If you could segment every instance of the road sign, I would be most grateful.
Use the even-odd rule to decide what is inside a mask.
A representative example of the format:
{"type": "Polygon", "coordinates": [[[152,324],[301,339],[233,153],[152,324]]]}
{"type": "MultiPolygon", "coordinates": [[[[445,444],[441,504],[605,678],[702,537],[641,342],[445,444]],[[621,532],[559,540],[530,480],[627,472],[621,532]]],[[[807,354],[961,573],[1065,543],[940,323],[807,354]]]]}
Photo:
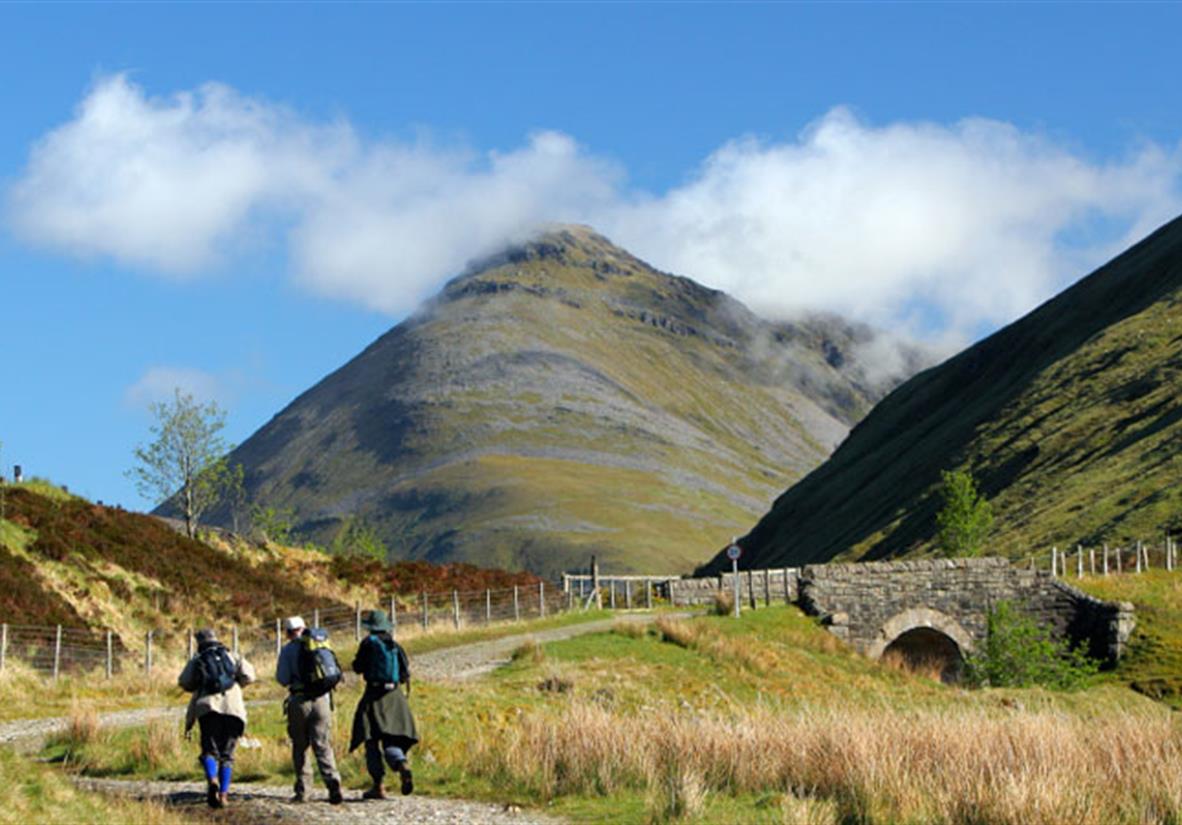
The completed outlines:
{"type": "Polygon", "coordinates": [[[736,561],[742,556],[742,548],[736,544],[732,544],[727,548],[726,552],[728,559],[732,561],[736,561]]]}

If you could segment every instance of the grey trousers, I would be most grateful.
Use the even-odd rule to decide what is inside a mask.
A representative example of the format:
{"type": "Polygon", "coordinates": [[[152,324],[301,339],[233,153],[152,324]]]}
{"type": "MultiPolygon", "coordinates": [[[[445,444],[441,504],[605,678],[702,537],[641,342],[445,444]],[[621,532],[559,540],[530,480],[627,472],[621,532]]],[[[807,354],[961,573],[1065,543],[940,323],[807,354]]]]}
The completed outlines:
{"type": "Polygon", "coordinates": [[[325,695],[313,700],[298,701],[292,696],[287,703],[288,734],[292,744],[292,756],[295,775],[295,793],[303,795],[312,783],[312,769],[307,760],[307,749],[311,746],[322,778],[326,783],[340,780],[331,743],[332,713],[329,696],[325,695]]]}

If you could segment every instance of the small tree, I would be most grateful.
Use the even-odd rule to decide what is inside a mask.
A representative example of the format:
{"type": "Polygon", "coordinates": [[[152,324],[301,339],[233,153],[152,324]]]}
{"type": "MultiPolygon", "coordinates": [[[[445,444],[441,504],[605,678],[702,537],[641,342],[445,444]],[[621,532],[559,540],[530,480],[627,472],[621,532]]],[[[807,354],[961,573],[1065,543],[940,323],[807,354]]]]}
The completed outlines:
{"type": "Polygon", "coordinates": [[[352,557],[361,557],[375,559],[379,561],[386,561],[388,557],[387,547],[372,527],[359,517],[350,517],[334,537],[330,550],[333,555],[352,557]]]}
{"type": "Polygon", "coordinates": [[[986,637],[981,647],[966,659],[966,679],[975,686],[1008,687],[1022,687],[1040,685],[1054,689],[1075,689],[1098,670],[1098,663],[1078,647],[1072,648],[1066,640],[1054,641],[1046,630],[1029,617],[1022,615],[1010,603],[1002,601],[988,612],[986,637]]]}
{"type": "Polygon", "coordinates": [[[138,464],[127,472],[142,496],[163,502],[173,498],[184,519],[187,536],[194,538],[201,516],[220,496],[229,470],[224,457],[229,447],[220,435],[225,425],[225,412],[214,402],[199,404],[191,395],[177,388],[172,402],[153,403],[150,408],[156,423],[149,429],[155,438],[150,444],[137,446],[134,454],[138,464]]]}
{"type": "Polygon", "coordinates": [[[240,534],[240,523],[243,516],[248,515],[247,506],[247,494],[244,482],[244,469],[242,464],[238,463],[228,467],[225,473],[222,489],[221,499],[230,517],[232,531],[236,534],[240,534]]]}
{"type": "Polygon", "coordinates": [[[254,529],[260,533],[264,539],[279,544],[285,545],[290,543],[293,526],[294,511],[289,508],[278,508],[271,506],[264,506],[256,504],[251,511],[251,519],[254,529]]]}
{"type": "Polygon", "coordinates": [[[979,494],[971,474],[964,470],[943,471],[941,494],[944,504],[937,517],[939,544],[947,556],[974,556],[980,553],[993,522],[992,509],[988,501],[979,494]]]}

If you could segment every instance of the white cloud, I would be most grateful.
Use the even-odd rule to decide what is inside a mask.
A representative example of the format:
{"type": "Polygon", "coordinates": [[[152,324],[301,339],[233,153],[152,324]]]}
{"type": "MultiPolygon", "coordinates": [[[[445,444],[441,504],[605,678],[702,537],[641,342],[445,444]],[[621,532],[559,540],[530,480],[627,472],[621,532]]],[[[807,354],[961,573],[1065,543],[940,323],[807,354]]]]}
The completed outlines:
{"type": "Polygon", "coordinates": [[[213,374],[195,368],[159,365],[150,367],[124,393],[124,403],[134,408],[145,408],[154,403],[171,402],[177,389],[192,396],[199,402],[217,401],[225,403],[226,389],[223,381],[213,374]]]}
{"type": "Polygon", "coordinates": [[[418,142],[366,141],[344,123],[316,124],[276,105],[213,84],[167,98],[151,98],[121,75],[101,80],[81,103],[73,119],[44,137],[32,150],[27,169],[7,194],[8,221],[20,236],[35,244],[84,256],[102,256],[173,277],[198,274],[233,258],[243,245],[285,239],[293,276],[308,289],[398,315],[408,311],[472,259],[555,221],[588,221],[653,264],[727,290],[759,311],[784,315],[807,309],[829,310],[932,340],[963,340],[979,328],[1014,318],[1181,209],[1182,148],[1145,145],[1120,160],[1096,162],[1061,144],[996,121],[970,119],[951,125],[900,123],[875,128],[836,108],[791,141],[734,140],[711,155],[688,183],[661,194],[629,191],[619,166],[592,155],[567,135],[542,131],[511,152],[477,153],[418,142]]]}

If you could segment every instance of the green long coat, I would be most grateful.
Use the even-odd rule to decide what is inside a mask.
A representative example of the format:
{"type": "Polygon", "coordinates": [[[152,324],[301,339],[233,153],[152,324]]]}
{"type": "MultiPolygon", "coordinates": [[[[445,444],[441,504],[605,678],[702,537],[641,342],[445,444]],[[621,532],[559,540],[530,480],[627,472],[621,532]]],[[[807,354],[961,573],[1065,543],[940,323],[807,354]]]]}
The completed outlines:
{"type": "Polygon", "coordinates": [[[353,672],[364,675],[367,671],[369,660],[375,644],[385,643],[393,646],[398,655],[399,667],[398,685],[386,690],[376,686],[368,686],[360,699],[354,715],[350,751],[354,750],[367,740],[385,736],[394,738],[396,744],[405,751],[419,741],[414,718],[401,686],[405,684],[409,690],[409,664],[405,653],[386,631],[373,634],[362,641],[352,665],[353,672]]]}
{"type": "Polygon", "coordinates": [[[382,735],[393,737],[399,740],[396,744],[405,751],[419,741],[415,722],[405,695],[399,687],[379,695],[370,689],[366,690],[359,702],[354,715],[350,751],[354,750],[368,739],[375,739],[382,735]]]}

